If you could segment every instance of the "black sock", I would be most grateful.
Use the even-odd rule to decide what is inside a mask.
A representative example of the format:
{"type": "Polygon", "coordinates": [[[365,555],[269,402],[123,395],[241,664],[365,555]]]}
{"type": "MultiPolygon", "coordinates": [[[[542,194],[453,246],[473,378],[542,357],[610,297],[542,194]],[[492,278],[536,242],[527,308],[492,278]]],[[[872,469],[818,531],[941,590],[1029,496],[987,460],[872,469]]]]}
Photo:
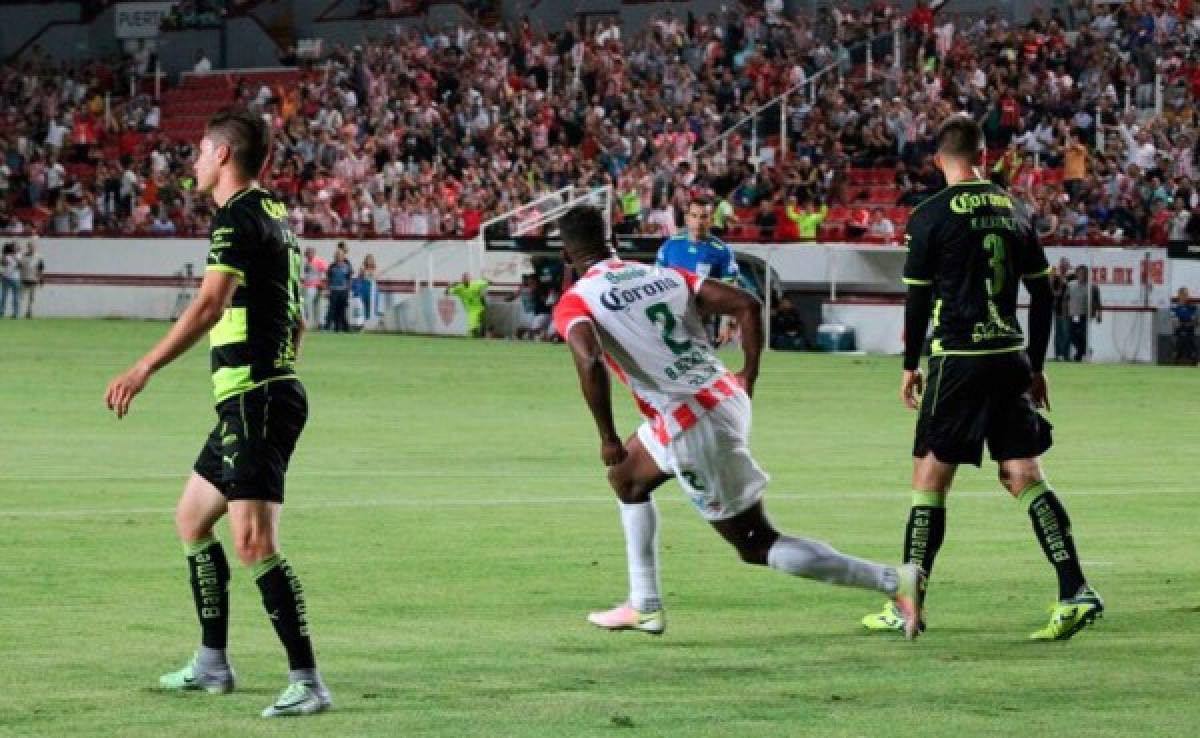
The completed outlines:
{"type": "MultiPolygon", "coordinates": [[[[914,491],[912,505],[905,531],[904,550],[902,554],[904,563],[916,563],[923,569],[927,576],[931,575],[934,562],[945,536],[946,511],[944,504],[944,496],[936,493],[914,491]]],[[[924,590],[920,597],[924,600],[924,590]]]]}
{"type": "Polygon", "coordinates": [[[1069,517],[1053,491],[1041,480],[1020,493],[1019,500],[1027,506],[1035,533],[1047,558],[1055,568],[1059,589],[1059,599],[1064,600],[1075,596],[1086,583],[1074,544],[1069,517]]]}
{"type": "Polygon", "coordinates": [[[287,653],[290,670],[315,669],[315,660],[309,635],[306,614],[306,605],[302,587],[290,564],[278,553],[254,565],[254,572],[258,586],[261,592],[264,606],[287,653]]]}
{"type": "Polygon", "coordinates": [[[229,593],[230,569],[221,544],[214,537],[186,545],[191,584],[202,633],[201,644],[208,648],[222,650],[226,648],[229,616],[229,593]]]}
{"type": "Polygon", "coordinates": [[[921,566],[927,576],[931,574],[935,559],[944,539],[946,515],[944,504],[944,496],[934,493],[914,492],[912,505],[905,532],[903,559],[905,563],[916,563],[921,566]]]}

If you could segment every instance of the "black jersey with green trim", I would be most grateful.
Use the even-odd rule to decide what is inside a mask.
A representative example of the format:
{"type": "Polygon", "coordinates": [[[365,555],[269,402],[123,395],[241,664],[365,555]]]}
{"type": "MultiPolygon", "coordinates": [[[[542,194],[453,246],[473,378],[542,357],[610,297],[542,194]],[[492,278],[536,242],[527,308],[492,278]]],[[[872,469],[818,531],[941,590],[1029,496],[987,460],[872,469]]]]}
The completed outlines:
{"type": "Polygon", "coordinates": [[[210,353],[216,402],[254,388],[271,379],[294,376],[296,328],[301,316],[300,280],[302,257],[296,238],[287,226],[287,209],[261,188],[251,187],[234,194],[215,214],[212,224],[206,270],[235,274],[239,282],[230,304],[210,333],[210,353]]]}
{"type": "Polygon", "coordinates": [[[904,282],[911,286],[930,286],[933,291],[933,354],[993,353],[1020,350],[1025,342],[1016,315],[1019,281],[1024,278],[1048,274],[1049,266],[1025,206],[1002,188],[982,179],[949,186],[924,202],[911,213],[905,239],[908,252],[903,274],[904,282]]]}

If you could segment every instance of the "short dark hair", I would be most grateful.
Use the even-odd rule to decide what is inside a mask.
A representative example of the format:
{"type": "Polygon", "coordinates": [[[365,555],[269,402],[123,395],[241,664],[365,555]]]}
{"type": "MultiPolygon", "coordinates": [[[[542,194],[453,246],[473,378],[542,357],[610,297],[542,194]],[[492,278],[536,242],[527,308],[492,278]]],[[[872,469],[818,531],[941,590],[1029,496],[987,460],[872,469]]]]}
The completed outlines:
{"type": "Polygon", "coordinates": [[[700,194],[692,197],[688,203],[689,208],[694,205],[700,205],[707,208],[713,205],[712,199],[706,195],[700,194]]]}
{"type": "Polygon", "coordinates": [[[597,207],[590,205],[581,205],[571,209],[558,219],[557,224],[564,246],[571,256],[591,256],[606,257],[609,252],[605,239],[605,221],[602,213],[597,207]]]}
{"type": "Polygon", "coordinates": [[[938,153],[947,156],[966,159],[975,159],[983,150],[984,141],[982,130],[978,123],[968,116],[964,115],[954,115],[947,119],[939,128],[936,139],[938,153]]]}
{"type": "Polygon", "coordinates": [[[252,179],[258,176],[263,167],[270,149],[271,140],[270,131],[262,117],[240,107],[229,107],[219,111],[210,118],[206,126],[206,135],[229,146],[232,158],[239,171],[244,177],[252,179]]]}

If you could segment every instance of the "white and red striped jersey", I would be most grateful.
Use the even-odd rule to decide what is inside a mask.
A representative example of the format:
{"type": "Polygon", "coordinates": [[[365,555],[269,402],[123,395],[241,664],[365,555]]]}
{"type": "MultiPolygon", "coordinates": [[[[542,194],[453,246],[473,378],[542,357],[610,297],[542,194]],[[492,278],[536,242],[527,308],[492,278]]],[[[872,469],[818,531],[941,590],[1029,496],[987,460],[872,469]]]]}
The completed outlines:
{"type": "Polygon", "coordinates": [[[554,309],[554,325],[564,340],[575,323],[587,320],[594,326],[610,369],[631,389],[639,409],[663,444],[693,425],[699,417],[738,390],[736,382],[713,352],[694,298],[703,278],[686,271],[615,259],[595,265],[564,294],[554,309]]]}

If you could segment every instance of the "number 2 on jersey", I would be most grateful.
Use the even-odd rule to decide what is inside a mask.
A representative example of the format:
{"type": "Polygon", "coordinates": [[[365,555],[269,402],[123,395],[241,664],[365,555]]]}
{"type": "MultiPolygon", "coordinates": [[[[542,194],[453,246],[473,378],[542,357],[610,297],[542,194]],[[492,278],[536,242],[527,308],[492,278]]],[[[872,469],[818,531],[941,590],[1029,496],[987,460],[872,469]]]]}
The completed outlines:
{"type": "Polygon", "coordinates": [[[657,325],[661,323],[663,341],[672,352],[677,355],[683,354],[692,348],[691,340],[677,341],[672,337],[676,324],[676,320],[669,307],[666,303],[656,303],[646,308],[645,313],[650,320],[657,325]]]}
{"type": "Polygon", "coordinates": [[[989,264],[992,269],[992,275],[987,281],[988,294],[993,297],[997,296],[1004,289],[1006,272],[1005,243],[1002,237],[993,233],[986,236],[983,241],[983,249],[989,253],[989,264]]]}

